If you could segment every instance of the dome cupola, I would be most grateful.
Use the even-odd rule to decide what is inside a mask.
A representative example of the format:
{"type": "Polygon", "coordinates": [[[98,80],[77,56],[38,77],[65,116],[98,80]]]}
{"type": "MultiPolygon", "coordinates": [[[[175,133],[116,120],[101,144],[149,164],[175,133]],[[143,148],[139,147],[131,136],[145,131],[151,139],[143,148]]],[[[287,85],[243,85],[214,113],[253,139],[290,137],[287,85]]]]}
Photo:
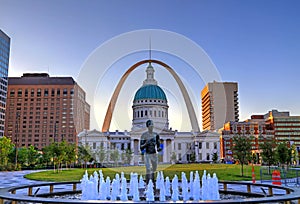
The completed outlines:
{"type": "Polygon", "coordinates": [[[167,98],[162,88],[157,85],[157,81],[154,78],[154,73],[155,71],[150,62],[146,70],[147,78],[145,79],[141,88],[139,88],[135,94],[133,102],[133,119],[132,130],[138,130],[146,128],[145,122],[149,119],[152,119],[156,128],[159,129],[168,129],[169,124],[168,123],[168,107],[167,98]]]}

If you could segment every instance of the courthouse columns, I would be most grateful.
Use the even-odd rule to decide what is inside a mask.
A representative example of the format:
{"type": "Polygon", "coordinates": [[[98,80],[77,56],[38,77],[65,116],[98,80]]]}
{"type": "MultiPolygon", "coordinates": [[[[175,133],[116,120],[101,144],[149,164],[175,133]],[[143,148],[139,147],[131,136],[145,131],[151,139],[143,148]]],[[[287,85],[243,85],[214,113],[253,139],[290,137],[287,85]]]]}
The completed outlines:
{"type": "Polygon", "coordinates": [[[163,141],[163,161],[164,163],[167,162],[167,143],[165,138],[163,141]]]}

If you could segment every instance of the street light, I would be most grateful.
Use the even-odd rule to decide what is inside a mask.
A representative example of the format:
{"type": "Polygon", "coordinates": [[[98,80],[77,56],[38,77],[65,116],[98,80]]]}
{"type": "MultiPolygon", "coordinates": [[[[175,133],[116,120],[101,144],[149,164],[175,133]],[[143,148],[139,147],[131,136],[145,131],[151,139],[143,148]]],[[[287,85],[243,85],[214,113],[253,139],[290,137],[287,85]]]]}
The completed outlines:
{"type": "Polygon", "coordinates": [[[15,169],[17,169],[18,159],[18,140],[19,128],[20,118],[20,114],[18,111],[16,114],[16,145],[15,150],[16,148],[15,159],[15,169]]]}

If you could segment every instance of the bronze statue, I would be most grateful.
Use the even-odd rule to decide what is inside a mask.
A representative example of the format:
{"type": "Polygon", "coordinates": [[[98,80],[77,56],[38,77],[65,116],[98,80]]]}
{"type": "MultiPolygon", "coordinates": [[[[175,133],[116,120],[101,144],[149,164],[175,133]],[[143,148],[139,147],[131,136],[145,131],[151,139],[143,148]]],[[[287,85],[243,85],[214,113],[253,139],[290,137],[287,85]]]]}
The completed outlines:
{"type": "Polygon", "coordinates": [[[146,123],[146,127],[148,128],[148,131],[142,134],[140,142],[140,150],[143,151],[145,150],[145,154],[144,159],[145,157],[146,173],[146,177],[147,185],[150,179],[154,182],[154,172],[155,172],[157,168],[158,158],[157,152],[161,151],[160,144],[160,140],[159,135],[155,132],[153,132],[153,126],[154,128],[153,121],[149,119],[146,123]]]}

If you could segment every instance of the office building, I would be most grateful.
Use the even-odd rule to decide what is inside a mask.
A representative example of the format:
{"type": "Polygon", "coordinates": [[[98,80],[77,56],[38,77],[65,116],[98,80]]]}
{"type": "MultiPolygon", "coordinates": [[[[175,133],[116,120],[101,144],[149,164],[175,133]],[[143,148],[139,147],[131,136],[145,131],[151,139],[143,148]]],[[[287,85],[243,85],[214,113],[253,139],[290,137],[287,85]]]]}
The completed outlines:
{"type": "Polygon", "coordinates": [[[224,123],[231,121],[238,121],[239,119],[238,93],[238,84],[233,82],[219,82],[213,81],[215,82],[209,83],[205,86],[201,92],[202,106],[202,124],[203,130],[209,130],[213,131],[217,130],[222,127],[223,127],[224,123]]]}
{"type": "Polygon", "coordinates": [[[89,106],[85,99],[85,91],[76,83],[72,77],[51,77],[46,73],[26,73],[21,77],[8,77],[7,113],[5,128],[5,136],[10,137],[17,147],[33,145],[39,149],[41,149],[54,141],[59,142],[64,140],[70,143],[77,143],[77,134],[85,129],[89,129],[89,106]]]}
{"type": "Polygon", "coordinates": [[[277,110],[272,110],[263,116],[266,122],[274,131],[274,138],[279,142],[284,142],[288,141],[290,145],[294,144],[299,150],[300,146],[300,116],[291,116],[289,112],[285,111],[286,112],[280,112],[277,110]]]}
{"type": "Polygon", "coordinates": [[[6,103],[7,89],[7,85],[8,81],[7,81],[9,65],[10,45],[10,39],[1,29],[0,32],[0,137],[4,136],[5,118],[6,103]]]}

